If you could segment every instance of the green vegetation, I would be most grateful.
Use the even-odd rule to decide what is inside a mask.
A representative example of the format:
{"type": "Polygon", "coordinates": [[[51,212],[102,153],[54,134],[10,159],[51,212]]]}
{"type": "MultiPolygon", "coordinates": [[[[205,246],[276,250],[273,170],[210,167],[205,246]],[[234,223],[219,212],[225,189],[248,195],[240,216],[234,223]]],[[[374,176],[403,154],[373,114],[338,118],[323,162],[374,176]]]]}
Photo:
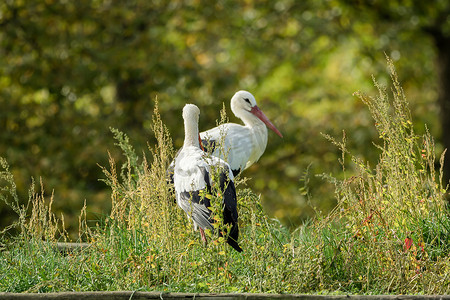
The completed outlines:
{"type": "MultiPolygon", "coordinates": [[[[245,177],[237,180],[241,235],[240,242],[244,249],[242,254],[235,252],[218,237],[211,236],[211,241],[205,246],[175,203],[170,187],[165,183],[166,168],[174,154],[171,138],[156,105],[151,127],[157,142],[149,148],[153,160],[137,156],[126,135],[113,129],[117,143],[126,157],[126,163],[117,169],[115,159],[110,155],[110,166],[102,168],[105,175],[104,180],[111,189],[111,213],[96,224],[88,224],[85,207],[80,213],[78,241],[90,242],[89,247],[61,253],[56,248],[56,242],[69,239],[62,219],[52,213],[52,198],[45,200],[45,192],[37,193],[32,184],[27,207],[20,204],[13,177],[5,160],[1,159],[2,198],[19,217],[14,226],[19,234],[13,236],[8,230],[2,231],[0,258],[0,291],[15,292],[33,292],[107,290],[145,290],[199,292],[266,292],[277,293],[450,294],[450,221],[444,199],[445,188],[442,184],[442,172],[435,172],[435,143],[427,130],[423,136],[415,134],[406,98],[397,78],[392,62],[388,60],[393,85],[391,101],[386,88],[374,81],[380,95],[372,97],[357,93],[370,111],[380,138],[374,145],[380,153],[377,163],[367,162],[348,151],[345,133],[341,141],[325,136],[341,150],[342,178],[322,176],[334,184],[337,206],[329,215],[316,217],[294,231],[290,231],[278,221],[268,218],[262,208],[260,197],[246,186],[245,177]]],[[[305,187],[299,192],[309,198],[308,177],[305,173],[305,187]]]]}
{"type": "MultiPolygon", "coordinates": [[[[159,110],[170,132],[175,149],[181,147],[183,140],[179,112],[187,101],[202,108],[201,131],[210,129],[224,102],[231,122],[240,122],[230,113],[229,100],[237,90],[248,90],[256,97],[259,106],[283,134],[283,140],[270,131],[266,151],[257,164],[246,170],[247,186],[260,195],[265,212],[293,229],[315,214],[315,209],[328,213],[336,204],[332,185],[314,175],[325,173],[343,177],[336,160],[340,157],[339,149],[321,137],[321,132],[337,137],[344,128],[348,137],[347,150],[374,162],[380,153],[370,142],[378,137],[368,112],[361,101],[348,95],[359,89],[366,90],[372,87],[368,77],[375,73],[379,82],[387,84],[390,78],[385,75],[384,52],[392,57],[401,72],[401,80],[410,102],[416,133],[423,134],[425,122],[436,139],[437,156],[450,146],[449,122],[450,82],[450,0],[423,1],[383,0],[360,1],[338,0],[251,0],[241,1],[221,0],[213,3],[207,0],[184,1],[24,0],[8,0],[0,2],[0,155],[7,159],[16,182],[19,199],[26,200],[31,177],[42,178],[47,197],[56,190],[52,208],[57,215],[64,214],[67,230],[72,240],[77,237],[77,217],[85,201],[88,223],[108,214],[111,208],[108,186],[97,179],[103,176],[97,164],[108,165],[108,151],[119,165],[125,162],[119,148],[115,147],[110,127],[126,132],[137,155],[147,151],[147,142],[156,143],[150,129],[155,97],[159,99],[159,110]],[[310,198],[297,191],[306,172],[310,198]]],[[[0,202],[0,229],[16,220],[12,209],[0,202]]]]}

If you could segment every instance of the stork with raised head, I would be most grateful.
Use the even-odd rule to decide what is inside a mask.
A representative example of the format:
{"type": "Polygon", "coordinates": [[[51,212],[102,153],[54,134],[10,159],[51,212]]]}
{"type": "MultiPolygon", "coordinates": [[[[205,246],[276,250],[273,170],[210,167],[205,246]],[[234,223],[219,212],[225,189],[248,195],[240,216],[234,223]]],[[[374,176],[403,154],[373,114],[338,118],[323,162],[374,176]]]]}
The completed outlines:
{"type": "Polygon", "coordinates": [[[206,242],[205,229],[214,230],[210,207],[212,207],[211,199],[218,199],[214,197],[208,197],[214,190],[213,186],[218,186],[221,193],[223,212],[223,220],[224,224],[229,225],[229,232],[226,233],[228,244],[239,252],[243,251],[237,242],[239,234],[238,223],[237,201],[233,175],[228,164],[221,159],[210,155],[200,149],[198,123],[200,111],[197,106],[187,103],[183,109],[183,114],[185,133],[184,145],[175,159],[173,179],[174,183],[177,204],[182,208],[193,221],[195,229],[199,229],[203,241],[206,242]],[[213,176],[212,172],[218,172],[218,176],[213,176]],[[212,178],[217,178],[214,182],[212,178]]]}
{"type": "Polygon", "coordinates": [[[259,108],[253,95],[249,92],[241,90],[235,93],[231,100],[231,109],[235,116],[242,120],[244,125],[232,123],[227,123],[200,133],[203,145],[207,150],[212,151],[212,155],[226,160],[230,166],[234,175],[236,175],[253,164],[261,157],[265,150],[268,138],[267,126],[282,138],[283,136],[279,131],[259,108]],[[219,146],[221,144],[223,148],[222,151],[219,146]]]}

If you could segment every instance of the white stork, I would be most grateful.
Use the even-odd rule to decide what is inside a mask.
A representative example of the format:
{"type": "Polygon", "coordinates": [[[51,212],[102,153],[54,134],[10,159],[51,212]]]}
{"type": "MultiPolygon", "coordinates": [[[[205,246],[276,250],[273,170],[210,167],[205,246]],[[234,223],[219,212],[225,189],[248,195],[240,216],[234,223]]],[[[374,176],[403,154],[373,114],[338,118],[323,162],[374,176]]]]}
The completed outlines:
{"type": "Polygon", "coordinates": [[[231,100],[231,109],[235,116],[242,120],[244,125],[232,123],[227,123],[200,133],[202,143],[206,150],[212,151],[212,155],[219,157],[227,161],[231,168],[235,176],[243,170],[249,167],[261,157],[265,150],[268,137],[267,126],[282,138],[283,136],[258,107],[255,98],[251,93],[242,90],[235,93],[231,100]],[[222,150],[218,146],[220,145],[224,146],[222,150]]]}
{"type": "Polygon", "coordinates": [[[206,194],[210,194],[214,191],[213,186],[218,186],[222,195],[223,218],[224,224],[230,225],[227,235],[227,243],[240,253],[242,250],[237,242],[239,233],[236,191],[233,180],[233,175],[228,164],[221,159],[210,155],[200,149],[198,127],[198,123],[200,111],[197,106],[187,103],[183,109],[183,114],[185,133],[184,145],[175,159],[174,174],[174,184],[177,203],[187,214],[193,221],[195,229],[199,228],[202,239],[206,243],[205,229],[214,230],[210,207],[212,207],[210,201],[215,197],[206,197],[206,194]],[[218,176],[214,176],[211,172],[218,172],[218,176]],[[213,183],[212,178],[218,179],[213,183]]]}

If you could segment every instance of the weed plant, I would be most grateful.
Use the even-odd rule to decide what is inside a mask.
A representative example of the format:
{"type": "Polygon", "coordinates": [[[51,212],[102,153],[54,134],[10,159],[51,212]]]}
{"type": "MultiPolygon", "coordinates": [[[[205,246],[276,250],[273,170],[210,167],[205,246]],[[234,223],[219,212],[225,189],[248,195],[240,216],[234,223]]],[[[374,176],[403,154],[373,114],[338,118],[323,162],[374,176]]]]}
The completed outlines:
{"type": "MultiPolygon", "coordinates": [[[[111,189],[111,214],[89,227],[84,207],[80,214],[78,242],[88,242],[91,246],[64,251],[58,250],[57,243],[68,239],[63,220],[52,213],[51,207],[57,196],[46,198],[41,184],[41,192],[37,194],[33,182],[29,194],[28,205],[20,205],[13,178],[5,159],[1,159],[1,200],[9,204],[18,216],[18,221],[0,233],[0,292],[36,292],[114,290],[151,290],[177,292],[262,292],[279,293],[448,294],[450,290],[450,223],[444,197],[447,188],[442,184],[442,171],[435,171],[434,142],[429,133],[419,136],[414,133],[408,105],[391,61],[387,59],[393,84],[391,100],[386,88],[374,81],[379,93],[377,98],[355,93],[370,109],[380,138],[375,146],[381,153],[378,162],[374,165],[347,151],[345,133],[341,141],[325,136],[342,150],[343,179],[323,176],[334,184],[339,205],[327,216],[319,215],[291,233],[277,221],[267,217],[261,205],[260,197],[245,186],[246,178],[236,178],[240,224],[239,243],[245,252],[239,253],[233,250],[218,235],[210,235],[208,244],[204,245],[181,209],[176,205],[172,187],[166,182],[166,170],[174,155],[171,138],[155,106],[152,129],[158,143],[148,148],[152,159],[137,155],[125,134],[117,130],[112,130],[118,145],[123,151],[126,162],[118,169],[112,156],[108,167],[102,167],[105,176],[104,181],[111,189]],[[10,228],[15,228],[18,233],[13,235],[10,228]]],[[[303,187],[300,192],[308,194],[308,187],[303,187]]]]}
{"type": "MultiPolygon", "coordinates": [[[[345,160],[348,154],[356,171],[354,175],[341,180],[331,178],[336,187],[336,194],[339,204],[332,214],[328,216],[323,226],[324,267],[329,269],[325,278],[333,290],[344,287],[348,291],[368,293],[372,291],[387,293],[448,293],[450,284],[449,262],[450,238],[450,222],[445,200],[446,187],[442,184],[442,169],[437,173],[435,169],[435,153],[434,142],[428,131],[422,136],[415,135],[406,98],[398,80],[392,61],[388,57],[388,64],[393,84],[392,91],[393,101],[389,99],[387,89],[373,80],[379,92],[378,97],[371,97],[359,92],[355,94],[369,107],[381,142],[375,145],[381,152],[378,163],[373,167],[356,156],[349,154],[345,147],[345,133],[341,143],[328,136],[330,140],[342,150],[342,158],[341,162],[345,173],[345,160]]],[[[444,153],[440,159],[441,167],[444,153]]]]}

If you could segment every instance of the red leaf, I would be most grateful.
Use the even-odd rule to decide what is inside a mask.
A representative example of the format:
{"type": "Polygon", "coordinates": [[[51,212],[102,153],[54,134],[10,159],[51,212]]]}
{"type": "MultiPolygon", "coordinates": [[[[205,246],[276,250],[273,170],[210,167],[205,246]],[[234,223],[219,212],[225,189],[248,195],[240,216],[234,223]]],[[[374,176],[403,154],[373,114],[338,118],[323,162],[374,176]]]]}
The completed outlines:
{"type": "Polygon", "coordinates": [[[404,242],[404,249],[405,251],[410,249],[413,243],[413,242],[412,238],[408,237],[407,237],[404,242]]]}

